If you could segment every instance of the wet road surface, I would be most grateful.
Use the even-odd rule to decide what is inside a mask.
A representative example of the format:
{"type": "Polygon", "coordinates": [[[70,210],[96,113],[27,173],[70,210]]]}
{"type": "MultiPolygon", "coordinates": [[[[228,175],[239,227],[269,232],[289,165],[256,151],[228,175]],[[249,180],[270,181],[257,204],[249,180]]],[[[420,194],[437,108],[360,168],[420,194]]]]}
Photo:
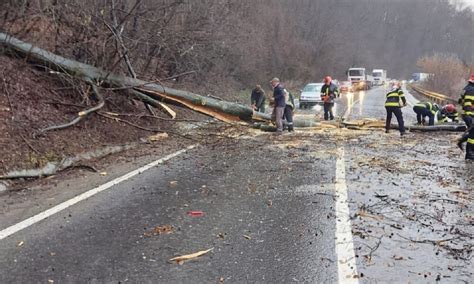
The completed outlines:
{"type": "MultiPolygon", "coordinates": [[[[403,139],[394,133],[384,134],[382,130],[358,131],[343,129],[325,129],[278,135],[250,130],[245,137],[200,146],[92,197],[0,241],[0,283],[124,283],[242,283],[249,282],[272,283],[344,283],[348,282],[375,283],[468,283],[472,277],[473,165],[464,162],[461,153],[452,145],[459,134],[413,134],[403,139]],[[181,264],[168,260],[173,257],[213,248],[209,253],[181,264]],[[348,208],[349,230],[341,232],[344,208],[348,208]],[[153,229],[167,225],[172,226],[171,233],[155,234],[153,229]],[[190,211],[202,211],[204,215],[190,216],[190,211]],[[348,200],[341,199],[345,192],[348,200]]],[[[342,97],[337,103],[336,114],[351,119],[366,117],[384,118],[383,106],[385,89],[379,88],[342,97]]],[[[298,111],[299,116],[321,116],[317,108],[298,111]]],[[[406,121],[413,118],[411,111],[406,109],[406,121]]],[[[414,103],[414,98],[408,96],[409,103],[414,103]]]]}
{"type": "MultiPolygon", "coordinates": [[[[367,118],[376,119],[385,119],[386,114],[384,106],[386,93],[390,90],[382,85],[366,91],[346,92],[341,94],[340,98],[336,99],[334,109],[334,115],[348,120],[367,118]]],[[[417,99],[404,88],[403,89],[407,102],[407,106],[401,110],[404,114],[404,119],[406,123],[412,124],[416,122],[416,114],[412,111],[413,106],[417,103],[417,99]]],[[[323,120],[323,110],[322,106],[315,106],[310,109],[297,109],[295,113],[296,117],[304,117],[306,118],[313,117],[318,120],[323,120]]],[[[393,123],[397,124],[395,117],[393,123]]]]}
{"type": "MultiPolygon", "coordinates": [[[[337,280],[334,255],[334,205],[331,195],[324,195],[333,183],[335,172],[323,168],[334,168],[335,159],[327,156],[324,164],[315,163],[322,157],[312,157],[313,150],[310,144],[293,145],[291,135],[281,139],[243,140],[237,145],[224,145],[214,148],[199,148],[158,168],[149,171],[102,194],[58,214],[41,223],[20,232],[1,242],[1,283],[15,281],[28,282],[53,280],[60,282],[74,282],[80,279],[88,282],[129,281],[136,283],[156,280],[163,283],[178,282],[216,282],[221,278],[234,281],[290,282],[295,281],[316,281],[333,282],[337,280]],[[179,265],[168,261],[172,256],[213,248],[212,252],[198,260],[179,265]],[[161,225],[170,225],[176,230],[171,234],[146,237],[148,232],[161,225]],[[187,212],[201,209],[205,214],[200,217],[189,217],[187,212]],[[24,246],[16,246],[22,239],[24,246]]],[[[321,136],[312,141],[317,143],[321,136]]]]}

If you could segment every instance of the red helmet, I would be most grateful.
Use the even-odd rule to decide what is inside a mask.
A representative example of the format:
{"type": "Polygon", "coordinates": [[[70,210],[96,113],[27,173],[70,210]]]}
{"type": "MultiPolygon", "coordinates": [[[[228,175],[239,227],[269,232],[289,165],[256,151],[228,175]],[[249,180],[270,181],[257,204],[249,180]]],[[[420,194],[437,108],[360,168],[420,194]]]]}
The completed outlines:
{"type": "Polygon", "coordinates": [[[445,106],[446,111],[450,113],[454,112],[456,109],[454,105],[453,104],[449,104],[445,106]]]}
{"type": "Polygon", "coordinates": [[[469,81],[469,82],[474,83],[474,74],[471,74],[469,81]]]}
{"type": "Polygon", "coordinates": [[[329,76],[326,76],[324,79],[324,83],[330,83],[332,80],[333,79],[329,76]]]}

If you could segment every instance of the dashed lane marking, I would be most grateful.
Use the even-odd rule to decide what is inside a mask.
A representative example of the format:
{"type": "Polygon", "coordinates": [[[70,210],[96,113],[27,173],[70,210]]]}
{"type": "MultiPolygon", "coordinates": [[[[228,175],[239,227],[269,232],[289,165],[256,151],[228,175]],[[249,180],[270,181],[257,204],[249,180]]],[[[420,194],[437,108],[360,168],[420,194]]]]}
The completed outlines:
{"type": "Polygon", "coordinates": [[[336,201],[335,205],[336,223],[336,232],[335,245],[337,261],[338,275],[338,279],[339,283],[345,283],[358,284],[358,275],[355,257],[353,239],[351,227],[350,215],[347,190],[345,169],[344,148],[338,148],[338,158],[336,162],[336,178],[335,191],[336,201]]]}
{"type": "Polygon", "coordinates": [[[29,227],[65,209],[108,189],[120,183],[146,171],[158,165],[190,150],[198,146],[198,144],[194,144],[174,153],[155,161],[115,179],[79,195],[31,217],[0,231],[0,240],[12,235],[19,231],[29,227]]]}

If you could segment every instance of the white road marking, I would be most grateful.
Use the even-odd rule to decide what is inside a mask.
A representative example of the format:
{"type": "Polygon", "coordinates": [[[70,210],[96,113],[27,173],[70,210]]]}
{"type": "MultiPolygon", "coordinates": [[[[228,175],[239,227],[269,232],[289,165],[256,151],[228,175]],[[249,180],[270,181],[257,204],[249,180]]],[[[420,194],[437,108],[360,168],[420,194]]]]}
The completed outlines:
{"type": "Polygon", "coordinates": [[[338,158],[336,162],[336,177],[335,192],[336,200],[335,204],[336,224],[336,234],[335,243],[337,262],[339,283],[350,283],[355,284],[359,283],[358,278],[353,278],[358,276],[354,249],[353,238],[351,230],[350,212],[349,209],[345,170],[344,149],[339,147],[338,152],[338,158]]]}
{"type": "Polygon", "coordinates": [[[0,231],[0,240],[1,240],[40,221],[45,219],[63,210],[95,195],[139,174],[140,174],[160,164],[192,149],[199,145],[195,144],[155,161],[115,179],[79,195],[42,212],[27,219],[0,231]]]}

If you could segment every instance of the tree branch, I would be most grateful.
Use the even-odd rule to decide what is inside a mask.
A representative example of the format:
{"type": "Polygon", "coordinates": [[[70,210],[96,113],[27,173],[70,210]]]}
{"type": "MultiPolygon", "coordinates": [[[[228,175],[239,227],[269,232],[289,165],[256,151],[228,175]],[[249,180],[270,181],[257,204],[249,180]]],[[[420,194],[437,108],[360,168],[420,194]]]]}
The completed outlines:
{"type": "Polygon", "coordinates": [[[101,109],[105,104],[105,102],[103,98],[98,89],[97,85],[92,82],[93,81],[88,80],[88,82],[92,88],[93,91],[99,100],[99,104],[89,109],[85,110],[79,112],[77,117],[73,120],[71,122],[59,125],[53,126],[52,126],[39,130],[43,133],[48,131],[64,129],[74,125],[78,123],[85,117],[91,113],[95,112],[101,109]]]}
{"type": "Polygon", "coordinates": [[[111,116],[122,116],[129,117],[148,118],[156,119],[160,120],[174,122],[200,122],[199,120],[189,119],[172,119],[156,116],[142,114],[124,113],[103,112],[102,112],[100,112],[111,116]]]}
{"type": "Polygon", "coordinates": [[[165,132],[165,131],[158,129],[153,129],[145,127],[138,125],[126,120],[121,119],[117,117],[110,116],[99,112],[98,115],[103,117],[109,119],[124,123],[139,129],[151,132],[165,132]]]}

